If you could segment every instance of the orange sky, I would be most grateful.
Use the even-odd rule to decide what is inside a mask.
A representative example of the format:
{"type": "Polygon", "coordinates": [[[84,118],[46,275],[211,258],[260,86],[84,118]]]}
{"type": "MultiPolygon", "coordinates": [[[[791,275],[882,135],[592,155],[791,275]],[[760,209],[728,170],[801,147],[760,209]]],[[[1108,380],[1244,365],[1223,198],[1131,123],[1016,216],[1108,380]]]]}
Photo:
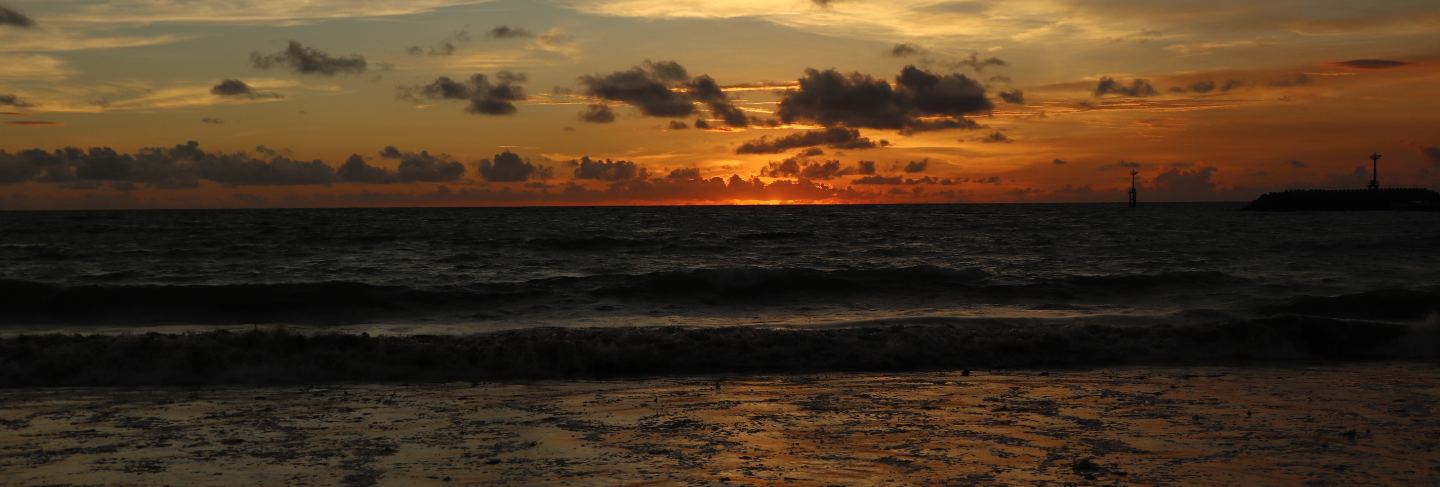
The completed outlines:
{"type": "Polygon", "coordinates": [[[604,204],[702,204],[1123,201],[1131,169],[1139,171],[1143,199],[1154,201],[1248,200],[1265,191],[1290,187],[1364,187],[1371,152],[1380,151],[1382,185],[1435,187],[1440,179],[1440,6],[1425,2],[1243,1],[1190,2],[1094,1],[735,1],[582,0],[547,2],[469,0],[227,1],[134,0],[65,2],[2,0],[0,28],[0,209],[86,208],[604,204]]]}

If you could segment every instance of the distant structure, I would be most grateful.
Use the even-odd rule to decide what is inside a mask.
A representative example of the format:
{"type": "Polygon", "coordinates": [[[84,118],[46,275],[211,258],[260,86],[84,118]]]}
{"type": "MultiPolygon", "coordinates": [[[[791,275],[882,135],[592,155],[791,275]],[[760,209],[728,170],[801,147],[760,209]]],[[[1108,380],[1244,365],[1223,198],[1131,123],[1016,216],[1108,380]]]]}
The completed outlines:
{"type": "Polygon", "coordinates": [[[1330,190],[1290,190],[1279,192],[1266,193],[1250,203],[1245,209],[1256,211],[1339,211],[1396,210],[1440,211],[1440,193],[1427,188],[1391,188],[1381,189],[1378,180],[1378,161],[1383,156],[1372,152],[1372,177],[1366,189],[1330,190]]]}
{"type": "Polygon", "coordinates": [[[1138,175],[1138,171],[1132,169],[1131,174],[1131,187],[1129,191],[1129,197],[1128,206],[1133,208],[1137,206],[1137,197],[1136,176],[1138,175]]]}
{"type": "Polygon", "coordinates": [[[1372,190],[1378,190],[1380,186],[1378,180],[1378,161],[1382,156],[1377,153],[1373,153],[1370,157],[1372,160],[1372,179],[1367,187],[1372,190]]]}

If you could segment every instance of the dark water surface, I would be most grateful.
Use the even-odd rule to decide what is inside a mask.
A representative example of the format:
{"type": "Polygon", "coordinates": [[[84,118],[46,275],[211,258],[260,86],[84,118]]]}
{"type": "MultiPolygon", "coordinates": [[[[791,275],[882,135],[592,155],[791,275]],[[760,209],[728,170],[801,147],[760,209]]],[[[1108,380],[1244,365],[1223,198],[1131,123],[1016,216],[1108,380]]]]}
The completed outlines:
{"type": "Polygon", "coordinates": [[[458,333],[544,326],[913,324],[936,320],[984,322],[1144,324],[1249,319],[1280,314],[1421,323],[1440,310],[1440,213],[1256,213],[1235,211],[1239,204],[1172,204],[1129,209],[1116,205],[1021,205],[233,210],[0,213],[0,323],[6,333],[40,330],[109,331],[180,325],[205,328],[268,324],[391,333],[458,333]]]}

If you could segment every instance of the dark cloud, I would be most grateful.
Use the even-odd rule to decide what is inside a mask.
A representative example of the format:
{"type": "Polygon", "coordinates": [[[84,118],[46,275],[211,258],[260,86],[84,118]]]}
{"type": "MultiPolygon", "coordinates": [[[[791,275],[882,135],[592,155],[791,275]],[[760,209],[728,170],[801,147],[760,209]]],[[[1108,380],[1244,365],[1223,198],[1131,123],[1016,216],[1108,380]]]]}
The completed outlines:
{"type": "Polygon", "coordinates": [[[776,178],[798,178],[808,180],[826,180],[848,175],[859,174],[859,167],[845,167],[839,160],[812,161],[797,157],[793,157],[778,161],[773,161],[760,171],[762,176],[776,178]]]}
{"type": "Polygon", "coordinates": [[[912,66],[906,66],[893,84],[859,73],[843,74],[832,69],[823,71],[808,69],[805,76],[799,80],[799,89],[788,93],[781,101],[778,114],[786,123],[801,121],[814,122],[828,127],[845,126],[911,131],[975,127],[975,122],[964,119],[963,115],[987,112],[993,108],[982,84],[961,74],[938,75],[912,66]]]}
{"type": "Polygon", "coordinates": [[[910,56],[920,54],[924,52],[924,49],[917,45],[908,43],[896,43],[889,52],[890,55],[897,58],[910,56]]]}
{"type": "Polygon", "coordinates": [[[8,26],[26,28],[33,27],[34,23],[31,18],[15,10],[0,5],[0,26],[8,26]]]}
{"type": "Polygon", "coordinates": [[[302,74],[315,74],[329,76],[340,74],[360,74],[365,72],[368,66],[365,57],[358,55],[346,57],[335,57],[313,48],[303,46],[299,42],[291,40],[285,50],[267,55],[256,52],[251,54],[252,65],[258,68],[267,69],[274,67],[285,67],[302,74]]]}
{"type": "Polygon", "coordinates": [[[863,177],[851,181],[852,184],[863,185],[899,185],[904,183],[904,178],[900,176],[886,176],[873,175],[869,176],[863,177]]]}
{"type": "Polygon", "coordinates": [[[673,170],[666,176],[666,179],[675,180],[697,180],[701,179],[700,168],[682,168],[673,170]]]}
{"type": "Polygon", "coordinates": [[[674,130],[681,130],[689,128],[685,122],[677,120],[673,120],[669,122],[669,129],[674,130]]]}
{"type": "Polygon", "coordinates": [[[1290,160],[1289,164],[1292,168],[1301,169],[1309,167],[1305,162],[1298,160],[1290,160]]]}
{"type": "Polygon", "coordinates": [[[857,167],[856,174],[867,175],[872,175],[876,174],[876,162],[869,160],[862,160],[857,162],[857,167]]]}
{"type": "Polygon", "coordinates": [[[689,92],[692,98],[707,105],[714,116],[723,120],[729,127],[746,127],[749,123],[749,117],[735,106],[712,77],[706,75],[702,75],[695,78],[689,85],[689,92]]]}
{"type": "MultiPolygon", "coordinates": [[[[585,94],[602,100],[623,102],[636,107],[646,116],[674,118],[688,116],[695,112],[694,102],[703,103],[712,113],[714,117],[733,127],[746,127],[753,121],[744,112],[736,107],[717,82],[709,75],[701,75],[689,80],[688,70],[674,61],[647,61],[642,65],[625,71],[619,71],[606,75],[581,76],[580,81],[586,87],[585,94]]],[[[703,127],[698,122],[696,128],[708,128],[708,122],[703,127]]]]}
{"type": "Polygon", "coordinates": [[[1068,164],[1068,161],[1056,158],[1052,162],[1053,165],[1064,165],[1068,164]]]}
{"type": "Polygon", "coordinates": [[[1142,79],[1135,79],[1127,86],[1109,77],[1102,77],[1098,83],[1093,95],[1098,96],[1115,95],[1134,97],[1142,97],[1153,96],[1158,93],[1153,86],[1148,80],[1142,79]]]}
{"type": "Polygon", "coordinates": [[[928,167],[929,162],[927,158],[919,161],[911,161],[906,164],[903,169],[905,173],[920,173],[925,171],[928,167]]]}
{"type": "Polygon", "coordinates": [[[1008,62],[996,57],[980,58],[977,53],[972,52],[968,58],[965,58],[957,62],[958,65],[967,66],[978,73],[983,72],[986,67],[1008,67],[1008,62]]]}
{"type": "Polygon", "coordinates": [[[198,143],[193,142],[168,148],[143,148],[130,155],[107,147],[93,148],[86,150],[71,147],[50,152],[38,149],[27,150],[15,155],[0,155],[0,181],[11,182],[34,181],[81,185],[107,183],[131,186],[142,184],[162,188],[177,188],[194,187],[204,180],[231,186],[260,185],[295,185],[328,184],[334,181],[334,171],[320,160],[303,161],[282,157],[262,159],[242,153],[212,153],[201,150],[198,143]]]}
{"type": "Polygon", "coordinates": [[[997,94],[1004,102],[1012,104],[1024,104],[1024,92],[1018,89],[1012,89],[1010,90],[1001,91],[997,94]]]}
{"type": "Polygon", "coordinates": [[[1188,88],[1189,91],[1199,93],[1207,93],[1214,90],[1216,87],[1216,83],[1212,80],[1203,80],[1192,83],[1188,88]]]}
{"type": "Polygon", "coordinates": [[[614,72],[608,75],[589,75],[580,77],[580,81],[585,87],[586,95],[610,101],[617,101],[627,103],[639,109],[644,115],[658,117],[684,117],[694,113],[694,107],[690,97],[671,88],[683,81],[685,76],[684,68],[673,62],[663,62],[657,63],[646,61],[645,66],[614,72]]]}
{"type": "Polygon", "coordinates": [[[224,120],[210,117],[205,117],[200,120],[202,123],[209,124],[218,125],[226,123],[224,120]]]}
{"type": "Polygon", "coordinates": [[[1288,87],[1309,85],[1313,83],[1313,79],[1305,74],[1301,73],[1294,76],[1294,77],[1277,80],[1267,83],[1268,86],[1275,87],[1288,87]]]}
{"type": "Polygon", "coordinates": [[[534,35],[525,29],[501,25],[503,26],[496,26],[489,31],[489,37],[497,39],[510,39],[531,37],[534,35]]]}
{"type": "Polygon", "coordinates": [[[1116,166],[1124,168],[1138,169],[1144,166],[1142,163],[1130,161],[1121,161],[1117,163],[1116,162],[1116,166]]]}
{"type": "Polygon", "coordinates": [[[236,79],[226,79],[211,88],[210,93],[217,96],[232,98],[281,98],[284,96],[277,93],[257,91],[243,81],[236,79]]]}
{"type": "Polygon", "coordinates": [[[20,108],[30,107],[31,105],[25,102],[13,94],[0,94],[0,106],[8,106],[20,108]]]}
{"type": "Polygon", "coordinates": [[[350,156],[344,164],[336,171],[337,179],[343,182],[378,184],[384,184],[396,182],[396,178],[394,173],[384,168],[369,165],[359,154],[350,156]]]}
{"type": "Polygon", "coordinates": [[[1014,141],[1000,131],[994,131],[980,140],[983,142],[988,143],[1009,143],[1014,141]]]}
{"type": "Polygon", "coordinates": [[[441,40],[427,50],[418,45],[409,47],[406,52],[411,55],[419,55],[427,53],[432,56],[452,56],[458,49],[458,45],[467,43],[471,40],[470,35],[467,31],[461,30],[441,40]]]}
{"type": "Polygon", "coordinates": [[[1420,149],[1421,154],[1427,158],[1432,164],[1440,165],[1440,147],[1434,146],[1422,146],[1420,149]]]}
{"type": "Polygon", "coordinates": [[[430,100],[468,100],[467,112],[488,115],[510,115],[516,113],[517,109],[513,102],[526,99],[523,88],[517,84],[526,80],[525,74],[502,71],[496,74],[494,82],[484,74],[475,74],[464,82],[459,82],[443,76],[428,84],[417,86],[402,86],[397,88],[397,98],[418,102],[430,100]]]}
{"type": "Polygon", "coordinates": [[[1225,82],[1220,88],[1220,92],[1227,92],[1239,87],[1245,83],[1243,81],[1237,80],[1232,79],[1225,82]]]}
{"type": "Polygon", "coordinates": [[[818,147],[812,147],[805,149],[798,153],[797,156],[802,157],[810,157],[819,156],[824,154],[824,150],[818,147]]]}
{"type": "Polygon", "coordinates": [[[699,119],[697,118],[693,124],[694,128],[703,130],[707,130],[711,128],[709,122],[703,119],[699,119]]]}
{"type": "Polygon", "coordinates": [[[587,110],[578,115],[580,120],[589,123],[612,123],[615,119],[615,114],[606,104],[593,104],[588,106],[587,110]]]}
{"type": "Polygon", "coordinates": [[[574,179],[585,179],[607,181],[622,181],[647,178],[648,173],[645,168],[631,161],[593,160],[584,155],[580,160],[569,162],[576,167],[573,172],[574,179]]]}
{"type": "Polygon", "coordinates": [[[1173,167],[1156,176],[1153,182],[1156,191],[1161,193],[1171,200],[1206,200],[1212,198],[1217,189],[1213,176],[1218,169],[1213,167],[1189,168],[1173,167]]]}
{"type": "Polygon", "coordinates": [[[837,0],[812,0],[812,3],[817,6],[823,8],[828,8],[837,0]]]}
{"type": "Polygon", "coordinates": [[[546,168],[534,164],[507,150],[494,156],[493,161],[489,159],[480,161],[478,165],[479,173],[482,179],[493,182],[521,182],[533,179],[543,179],[550,176],[550,171],[546,168]]]}
{"type": "Polygon", "coordinates": [[[398,159],[400,163],[395,174],[395,181],[400,182],[449,182],[456,181],[462,178],[466,171],[464,165],[445,155],[432,155],[425,150],[418,153],[404,152],[393,146],[387,146],[380,152],[381,158],[392,159],[398,159]]]}
{"type": "Polygon", "coordinates": [[[1333,64],[1347,67],[1363,69],[1385,69],[1409,66],[1415,64],[1408,62],[1395,60],[1377,59],[1357,59],[1337,62],[1333,64]]]}
{"type": "Polygon", "coordinates": [[[11,125],[40,127],[45,126],[59,126],[64,124],[60,122],[39,120],[21,120],[17,121],[9,121],[4,123],[11,125]]]}
{"type": "Polygon", "coordinates": [[[785,136],[772,139],[766,136],[744,143],[736,149],[736,154],[753,154],[776,153],[784,152],[791,149],[804,147],[823,146],[840,149],[867,149],[876,147],[885,143],[877,143],[872,139],[861,136],[859,130],[840,127],[793,133],[785,136]]]}

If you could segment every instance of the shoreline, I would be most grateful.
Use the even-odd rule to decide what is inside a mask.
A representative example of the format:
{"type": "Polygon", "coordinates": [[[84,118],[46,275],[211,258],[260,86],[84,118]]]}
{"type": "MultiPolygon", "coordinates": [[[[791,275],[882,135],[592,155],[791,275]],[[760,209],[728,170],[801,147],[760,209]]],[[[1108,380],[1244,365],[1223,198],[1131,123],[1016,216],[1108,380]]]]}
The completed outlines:
{"type": "Polygon", "coordinates": [[[546,485],[685,483],[702,485],[952,483],[1374,484],[1413,485],[1440,481],[1440,373],[1435,363],[1355,363],[1312,365],[1117,367],[1077,370],[809,374],[547,381],[526,383],[356,384],[304,387],[0,388],[0,467],[14,483],[231,484],[352,485],[485,485],[499,483],[546,485]]]}

